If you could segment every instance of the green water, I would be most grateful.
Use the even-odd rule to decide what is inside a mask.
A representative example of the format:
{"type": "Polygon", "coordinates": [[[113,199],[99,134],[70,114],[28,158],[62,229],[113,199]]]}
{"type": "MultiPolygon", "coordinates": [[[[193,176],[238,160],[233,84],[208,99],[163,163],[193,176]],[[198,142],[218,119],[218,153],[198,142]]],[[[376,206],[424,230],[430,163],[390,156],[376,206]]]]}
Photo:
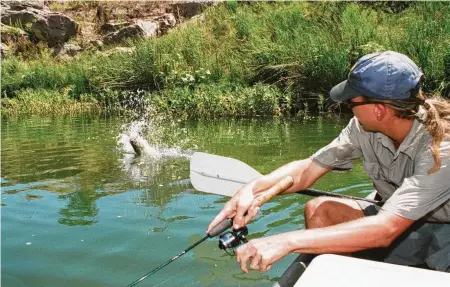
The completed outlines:
{"type": "MultiPolygon", "coordinates": [[[[183,121],[165,122],[165,126],[153,127],[145,134],[149,143],[161,151],[161,158],[141,160],[117,150],[117,141],[124,119],[108,119],[99,117],[53,118],[2,119],[1,145],[1,286],[125,286],[178,253],[202,237],[207,225],[226,201],[224,197],[195,191],[189,181],[189,153],[199,151],[237,158],[265,173],[289,161],[306,157],[333,139],[349,119],[335,121],[320,119],[306,121],[258,120],[183,121]]],[[[231,256],[218,249],[216,240],[208,240],[176,261],[141,283],[137,286],[271,286],[293,259],[291,255],[277,263],[268,273],[252,272],[244,274],[231,256]]],[[[303,228],[303,208],[308,197],[295,194],[277,198],[264,206],[260,215],[249,227],[252,238],[303,228]]],[[[333,173],[320,180],[314,188],[362,196],[370,191],[371,183],[359,164],[355,164],[354,171],[348,174],[333,173]]]]}

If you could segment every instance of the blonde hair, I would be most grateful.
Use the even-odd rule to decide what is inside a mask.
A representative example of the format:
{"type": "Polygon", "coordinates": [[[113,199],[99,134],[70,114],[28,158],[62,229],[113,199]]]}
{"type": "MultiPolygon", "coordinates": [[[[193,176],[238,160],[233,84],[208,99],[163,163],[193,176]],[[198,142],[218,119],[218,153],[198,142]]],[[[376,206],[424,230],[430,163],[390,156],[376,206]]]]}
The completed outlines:
{"type": "Polygon", "coordinates": [[[411,119],[416,118],[425,125],[432,138],[432,147],[431,149],[435,164],[432,169],[429,170],[428,175],[438,171],[441,167],[440,152],[440,144],[445,139],[450,139],[450,101],[438,96],[425,96],[420,88],[415,94],[406,100],[376,100],[384,103],[395,110],[398,117],[411,119]]]}

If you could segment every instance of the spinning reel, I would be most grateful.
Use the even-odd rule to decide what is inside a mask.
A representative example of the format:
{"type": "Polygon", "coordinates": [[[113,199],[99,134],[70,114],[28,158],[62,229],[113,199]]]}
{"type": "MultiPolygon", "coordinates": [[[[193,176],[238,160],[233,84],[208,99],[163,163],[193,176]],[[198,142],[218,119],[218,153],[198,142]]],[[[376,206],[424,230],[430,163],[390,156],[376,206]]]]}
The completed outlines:
{"type": "Polygon", "coordinates": [[[247,243],[248,241],[246,237],[248,234],[248,230],[246,226],[243,227],[237,230],[233,230],[229,232],[222,234],[219,238],[219,248],[224,250],[230,255],[234,256],[235,252],[235,248],[242,244],[243,243],[247,243]],[[232,251],[231,255],[228,251],[229,250],[233,250],[232,251]]]}

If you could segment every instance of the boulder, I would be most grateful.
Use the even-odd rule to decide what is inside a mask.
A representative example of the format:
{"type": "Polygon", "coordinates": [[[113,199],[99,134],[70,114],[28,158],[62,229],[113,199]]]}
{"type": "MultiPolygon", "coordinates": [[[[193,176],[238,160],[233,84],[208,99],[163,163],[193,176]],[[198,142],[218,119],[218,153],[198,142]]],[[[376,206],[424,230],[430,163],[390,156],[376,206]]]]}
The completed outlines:
{"type": "Polygon", "coordinates": [[[159,28],[159,24],[154,22],[139,20],[137,20],[135,24],[142,28],[144,38],[145,37],[149,37],[153,36],[157,34],[159,28]]]}
{"type": "Polygon", "coordinates": [[[13,10],[18,11],[26,9],[30,7],[35,9],[42,10],[47,9],[47,6],[45,5],[45,1],[3,1],[5,2],[4,5],[9,7],[9,9],[13,10]]]}
{"type": "MultiPolygon", "coordinates": [[[[47,10],[42,10],[34,8],[37,5],[31,5],[24,1],[23,4],[13,5],[8,1],[9,9],[2,9],[1,23],[8,25],[22,27],[27,32],[33,35],[39,40],[47,42],[49,46],[53,46],[57,44],[64,43],[72,37],[76,35],[78,28],[78,24],[70,18],[60,13],[53,13],[47,10]],[[14,10],[10,7],[13,7],[17,10],[14,10]]],[[[2,5],[2,8],[7,7],[2,5]]]]}
{"type": "Polygon", "coordinates": [[[175,17],[174,15],[170,13],[167,13],[155,19],[159,22],[159,30],[162,35],[167,33],[169,30],[175,26],[177,22],[175,17]]]}
{"type": "Polygon", "coordinates": [[[140,26],[135,24],[136,25],[131,25],[123,28],[116,32],[111,33],[107,35],[103,38],[103,42],[106,44],[115,44],[120,42],[126,39],[141,37],[143,36],[143,32],[141,27],[140,26]]]}
{"type": "Polygon", "coordinates": [[[63,46],[65,53],[73,57],[74,56],[78,53],[82,51],[82,48],[79,46],[75,44],[71,44],[65,43],[63,46]]]}
{"type": "Polygon", "coordinates": [[[159,26],[157,23],[146,21],[141,20],[137,20],[136,24],[125,27],[116,32],[111,33],[107,35],[102,39],[105,44],[114,44],[119,43],[125,40],[125,39],[129,39],[141,37],[150,37],[157,34],[159,26]]]}
{"type": "Polygon", "coordinates": [[[72,37],[76,35],[78,28],[78,24],[70,18],[61,14],[57,13],[51,13],[33,23],[31,29],[32,33],[40,40],[45,41],[51,46],[59,43],[63,43],[67,41],[72,37]]]}
{"type": "Polygon", "coordinates": [[[91,42],[90,40],[90,44],[95,48],[99,50],[102,50],[103,48],[103,42],[100,40],[92,40],[91,42]]]}
{"type": "Polygon", "coordinates": [[[18,26],[24,28],[28,25],[39,19],[41,17],[39,12],[38,11],[40,10],[33,11],[36,9],[29,9],[27,10],[20,11],[10,10],[6,10],[2,11],[2,13],[1,22],[6,25],[13,26],[18,26]]]}
{"type": "Polygon", "coordinates": [[[203,12],[204,9],[206,5],[211,5],[208,3],[203,3],[196,1],[180,1],[173,4],[173,10],[178,12],[177,13],[177,14],[184,18],[190,18],[203,12]]]}
{"type": "Polygon", "coordinates": [[[119,22],[115,23],[109,22],[100,26],[100,30],[101,34],[106,35],[110,33],[116,32],[125,27],[130,25],[132,23],[126,22],[119,22]]]}
{"type": "Polygon", "coordinates": [[[1,38],[1,42],[4,43],[8,43],[15,42],[20,37],[26,37],[27,33],[23,30],[22,29],[9,26],[2,23],[0,23],[1,38]]]}
{"type": "Polygon", "coordinates": [[[66,44],[64,44],[54,47],[54,54],[60,57],[67,55],[71,57],[74,57],[78,52],[82,51],[82,48],[79,46],[78,45],[65,43],[66,44]]]}

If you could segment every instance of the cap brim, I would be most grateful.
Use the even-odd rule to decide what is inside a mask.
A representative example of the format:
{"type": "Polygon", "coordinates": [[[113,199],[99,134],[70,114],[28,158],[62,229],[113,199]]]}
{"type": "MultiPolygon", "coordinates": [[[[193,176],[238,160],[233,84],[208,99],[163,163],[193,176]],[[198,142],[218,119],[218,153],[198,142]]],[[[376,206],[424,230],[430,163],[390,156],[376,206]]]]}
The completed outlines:
{"type": "Polygon", "coordinates": [[[361,96],[362,94],[361,92],[351,87],[347,80],[345,80],[331,89],[330,94],[331,99],[336,102],[343,102],[358,96],[361,96]]]}

